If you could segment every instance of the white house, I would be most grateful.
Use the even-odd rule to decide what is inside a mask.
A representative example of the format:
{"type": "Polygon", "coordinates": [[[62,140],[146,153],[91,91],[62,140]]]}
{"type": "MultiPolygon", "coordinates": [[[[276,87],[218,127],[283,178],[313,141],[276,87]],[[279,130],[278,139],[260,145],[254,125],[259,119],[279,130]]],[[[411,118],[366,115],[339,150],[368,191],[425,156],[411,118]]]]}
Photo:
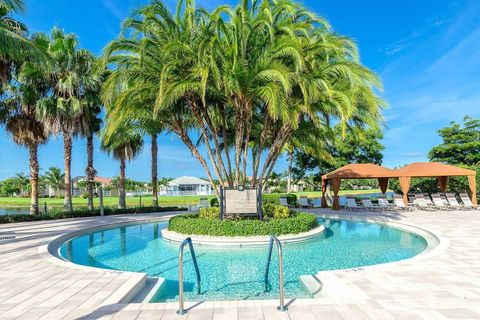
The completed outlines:
{"type": "Polygon", "coordinates": [[[187,176],[183,176],[173,180],[169,182],[167,186],[160,189],[159,195],[175,196],[178,195],[209,195],[214,194],[211,184],[207,181],[195,177],[187,176]]]}

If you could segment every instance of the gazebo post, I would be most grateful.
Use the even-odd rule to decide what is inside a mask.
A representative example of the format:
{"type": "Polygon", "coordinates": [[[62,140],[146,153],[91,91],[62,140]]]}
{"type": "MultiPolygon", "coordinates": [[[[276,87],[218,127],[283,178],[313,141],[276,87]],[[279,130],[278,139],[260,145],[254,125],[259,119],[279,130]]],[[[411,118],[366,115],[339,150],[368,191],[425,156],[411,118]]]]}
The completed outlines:
{"type": "Polygon", "coordinates": [[[448,176],[438,176],[437,179],[439,183],[439,188],[441,192],[445,193],[447,189],[448,181],[448,176]]]}
{"type": "Polygon", "coordinates": [[[403,198],[405,205],[408,205],[408,193],[410,186],[411,177],[407,176],[403,176],[405,177],[399,177],[399,183],[403,194],[403,198]]]}
{"type": "Polygon", "coordinates": [[[476,188],[476,176],[474,175],[469,175],[468,178],[469,187],[471,192],[471,200],[473,204],[473,206],[477,207],[477,203],[476,188]]]}
{"type": "Polygon", "coordinates": [[[380,187],[382,193],[385,194],[386,194],[388,187],[389,178],[378,178],[379,187],[380,187]]]}
{"type": "Polygon", "coordinates": [[[333,210],[339,210],[340,208],[339,200],[339,196],[338,196],[341,184],[341,179],[339,178],[334,178],[332,181],[333,183],[334,199],[332,207],[333,210]]]}
{"type": "Polygon", "coordinates": [[[322,196],[321,207],[323,208],[327,208],[326,196],[327,186],[327,182],[322,176],[322,196]]]}

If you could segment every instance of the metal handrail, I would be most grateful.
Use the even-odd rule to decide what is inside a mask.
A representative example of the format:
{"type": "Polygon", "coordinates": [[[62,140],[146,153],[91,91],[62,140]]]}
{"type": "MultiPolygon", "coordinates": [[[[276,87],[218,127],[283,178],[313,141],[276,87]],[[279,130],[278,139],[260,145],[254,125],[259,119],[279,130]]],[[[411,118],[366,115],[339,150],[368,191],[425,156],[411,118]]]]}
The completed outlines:
{"type": "Polygon", "coordinates": [[[280,304],[276,309],[282,312],[288,310],[284,303],[284,285],[283,262],[283,253],[282,246],[280,242],[276,236],[271,235],[270,239],[269,244],[268,256],[267,261],[265,273],[265,292],[268,292],[268,280],[272,254],[273,244],[275,242],[277,246],[278,253],[279,273],[279,282],[280,304]]]}
{"type": "Polygon", "coordinates": [[[179,282],[178,280],[179,286],[179,309],[176,313],[180,315],[186,314],[188,312],[184,308],[184,296],[183,275],[183,254],[185,245],[189,244],[189,250],[191,254],[194,267],[196,273],[198,292],[198,294],[201,294],[201,279],[196,257],[191,238],[187,237],[182,243],[179,248],[179,259],[178,268],[179,282]]]}

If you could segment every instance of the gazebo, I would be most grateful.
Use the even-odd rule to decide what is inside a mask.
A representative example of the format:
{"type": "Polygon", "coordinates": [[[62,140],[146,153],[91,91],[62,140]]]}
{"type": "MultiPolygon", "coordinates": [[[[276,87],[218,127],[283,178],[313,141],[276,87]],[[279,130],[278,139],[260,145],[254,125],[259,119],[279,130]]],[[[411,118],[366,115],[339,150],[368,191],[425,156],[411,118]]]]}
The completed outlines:
{"type": "Polygon", "coordinates": [[[416,177],[436,177],[439,183],[439,187],[442,192],[446,192],[448,181],[448,177],[455,176],[467,176],[470,190],[472,195],[471,198],[473,204],[477,205],[476,192],[476,171],[436,162],[416,162],[400,168],[396,170],[396,174],[399,179],[400,187],[403,194],[403,198],[406,204],[408,201],[407,195],[410,187],[411,178],[416,177]]]}
{"type": "Polygon", "coordinates": [[[387,191],[389,178],[393,177],[397,177],[395,170],[373,164],[349,164],[322,176],[322,208],[328,207],[327,206],[325,195],[328,183],[331,182],[334,195],[334,199],[332,209],[339,210],[340,207],[338,194],[339,192],[342,179],[371,179],[375,178],[378,179],[380,189],[384,194],[387,191]]]}

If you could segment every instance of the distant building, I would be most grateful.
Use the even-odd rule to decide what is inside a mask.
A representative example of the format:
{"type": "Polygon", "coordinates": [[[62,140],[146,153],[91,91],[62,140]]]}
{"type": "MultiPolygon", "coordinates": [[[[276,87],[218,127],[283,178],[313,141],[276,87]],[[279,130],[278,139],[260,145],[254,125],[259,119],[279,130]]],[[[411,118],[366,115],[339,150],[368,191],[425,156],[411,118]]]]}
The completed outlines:
{"type": "MultiPolygon", "coordinates": [[[[108,188],[110,190],[105,190],[104,195],[107,196],[112,196],[117,195],[118,192],[117,192],[116,188],[110,188],[113,179],[105,177],[95,176],[94,181],[98,183],[104,188],[108,188]]],[[[80,181],[81,182],[85,182],[87,181],[87,177],[83,176],[77,176],[72,179],[72,192],[74,196],[79,196],[87,192],[87,191],[86,187],[83,187],[79,186],[80,181]]],[[[95,186],[94,189],[94,194],[98,194],[99,191],[97,186],[95,186]]]]}
{"type": "Polygon", "coordinates": [[[187,176],[183,176],[173,180],[169,182],[167,186],[160,189],[159,195],[173,196],[182,195],[210,195],[214,194],[211,184],[207,181],[195,177],[187,176]]]}

